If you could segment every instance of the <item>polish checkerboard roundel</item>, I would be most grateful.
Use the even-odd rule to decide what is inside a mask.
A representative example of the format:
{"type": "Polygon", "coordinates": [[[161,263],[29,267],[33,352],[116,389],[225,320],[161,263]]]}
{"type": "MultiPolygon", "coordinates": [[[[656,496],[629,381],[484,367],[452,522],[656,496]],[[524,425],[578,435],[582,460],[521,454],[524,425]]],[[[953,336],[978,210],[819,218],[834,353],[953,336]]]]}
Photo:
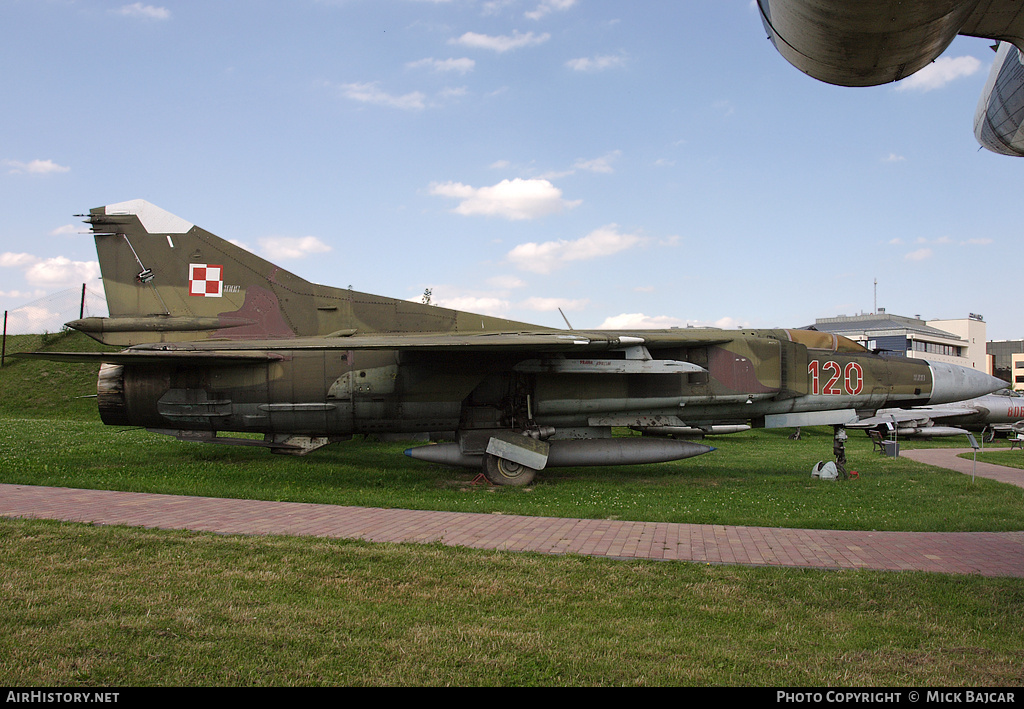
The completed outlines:
{"type": "Polygon", "coordinates": [[[189,264],[189,294],[193,296],[208,297],[223,297],[223,266],[219,265],[199,264],[189,264]]]}

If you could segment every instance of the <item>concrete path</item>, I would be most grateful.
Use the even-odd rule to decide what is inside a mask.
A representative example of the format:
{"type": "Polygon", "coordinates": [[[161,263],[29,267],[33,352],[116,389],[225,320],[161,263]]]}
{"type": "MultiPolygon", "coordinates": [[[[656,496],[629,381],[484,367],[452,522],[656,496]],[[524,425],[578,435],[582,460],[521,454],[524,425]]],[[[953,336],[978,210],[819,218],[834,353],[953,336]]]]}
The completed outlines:
{"type": "MultiPolygon", "coordinates": [[[[979,451],[977,463],[974,458],[964,459],[958,456],[964,453],[973,453],[971,448],[932,448],[928,449],[902,450],[899,455],[917,461],[945,468],[968,475],[972,475],[972,470],[977,477],[990,479],[1024,488],[1024,469],[1013,468],[982,462],[985,455],[979,451]]],[[[1005,448],[988,448],[988,452],[1010,450],[1005,448]]],[[[1018,451],[1023,459],[1024,451],[1018,451]]]]}
{"type": "Polygon", "coordinates": [[[203,531],[225,534],[318,536],[402,543],[437,543],[483,549],[688,561],[703,563],[761,565],[834,569],[909,570],[1024,578],[1024,533],[921,533],[836,531],[553,518],[504,515],[345,507],[332,505],[226,499],[0,484],[0,517],[51,519],[98,524],[203,531]]]}

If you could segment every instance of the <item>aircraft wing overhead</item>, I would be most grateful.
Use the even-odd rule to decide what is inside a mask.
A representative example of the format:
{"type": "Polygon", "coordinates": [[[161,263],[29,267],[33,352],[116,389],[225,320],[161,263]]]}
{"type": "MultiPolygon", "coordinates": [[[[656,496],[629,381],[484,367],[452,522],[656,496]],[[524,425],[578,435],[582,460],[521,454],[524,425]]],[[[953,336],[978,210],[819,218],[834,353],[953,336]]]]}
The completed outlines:
{"type": "Polygon", "coordinates": [[[375,334],[340,336],[336,338],[310,338],[271,343],[274,348],[300,349],[305,348],[410,350],[520,352],[589,352],[615,350],[640,346],[653,348],[670,346],[681,347],[694,347],[725,343],[732,339],[722,334],[700,335],[677,334],[673,332],[649,331],[622,333],[610,331],[573,331],[546,330],[540,331],[506,332],[399,334],[375,334]]]}
{"type": "Polygon", "coordinates": [[[204,351],[200,352],[183,350],[175,351],[143,351],[126,350],[117,352],[36,352],[14,353],[10,356],[18,358],[35,359],[73,363],[99,363],[140,365],[145,364],[182,364],[212,366],[219,365],[260,364],[283,359],[283,355],[270,352],[253,350],[235,351],[204,351]]]}
{"type": "Polygon", "coordinates": [[[276,351],[340,350],[345,351],[371,350],[441,352],[487,352],[501,354],[551,354],[588,353],[642,349],[634,352],[638,358],[649,359],[648,347],[698,347],[728,342],[732,338],[718,334],[678,334],[673,332],[645,331],[641,334],[594,331],[578,332],[546,330],[522,332],[442,333],[411,334],[407,333],[359,335],[344,333],[335,336],[240,342],[215,340],[189,343],[159,343],[147,344],[116,352],[40,352],[15,355],[69,362],[156,363],[190,362],[200,364],[258,363],[282,358],[276,351]]]}

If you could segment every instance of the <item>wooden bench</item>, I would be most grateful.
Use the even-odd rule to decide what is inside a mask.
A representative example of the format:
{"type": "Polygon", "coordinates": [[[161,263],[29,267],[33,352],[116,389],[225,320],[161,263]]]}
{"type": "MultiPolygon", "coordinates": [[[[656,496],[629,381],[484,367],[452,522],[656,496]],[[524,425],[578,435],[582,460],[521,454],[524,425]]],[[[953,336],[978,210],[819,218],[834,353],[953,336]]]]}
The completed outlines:
{"type": "Polygon", "coordinates": [[[868,430],[867,433],[873,444],[873,450],[874,450],[880,453],[885,453],[885,449],[883,442],[884,437],[882,432],[877,430],[868,430]]]}

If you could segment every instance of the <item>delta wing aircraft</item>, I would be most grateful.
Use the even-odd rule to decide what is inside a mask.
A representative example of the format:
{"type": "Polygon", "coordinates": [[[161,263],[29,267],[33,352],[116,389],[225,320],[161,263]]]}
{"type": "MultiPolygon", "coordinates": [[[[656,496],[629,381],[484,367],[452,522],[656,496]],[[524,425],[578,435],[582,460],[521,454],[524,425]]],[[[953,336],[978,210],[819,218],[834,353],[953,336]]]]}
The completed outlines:
{"type": "Polygon", "coordinates": [[[265,446],[276,452],[300,454],[356,434],[454,431],[453,442],[407,450],[413,458],[480,469],[496,484],[524,484],[548,467],[660,462],[686,458],[713,450],[703,444],[658,436],[611,437],[612,426],[635,426],[647,431],[739,420],[766,426],[837,425],[881,408],[958,401],[1003,387],[1003,382],[966,368],[920,360],[885,360],[845,338],[808,330],[758,330],[682,329],[616,332],[553,329],[311,283],[144,201],[137,200],[94,209],[86,216],[95,238],[110,317],[80,319],[67,325],[123,350],[111,353],[35,353],[50,360],[100,362],[98,404],[102,420],[109,425],[143,427],[185,440],[265,446]],[[223,436],[239,432],[263,434],[263,439],[223,436]]]}
{"type": "Polygon", "coordinates": [[[873,86],[906,78],[936,60],[958,34],[999,40],[998,52],[975,113],[974,128],[979,143],[993,152],[1014,156],[1024,156],[1024,28],[1024,0],[811,0],[757,0],[769,39],[788,62],[816,79],[840,86],[873,86]]]}
{"type": "Polygon", "coordinates": [[[994,393],[964,401],[934,406],[879,410],[875,415],[849,425],[850,428],[888,430],[894,429],[898,436],[934,437],[959,435],[972,431],[984,432],[990,442],[996,434],[1024,433],[1024,394],[1008,389],[1003,389],[994,393]]]}

